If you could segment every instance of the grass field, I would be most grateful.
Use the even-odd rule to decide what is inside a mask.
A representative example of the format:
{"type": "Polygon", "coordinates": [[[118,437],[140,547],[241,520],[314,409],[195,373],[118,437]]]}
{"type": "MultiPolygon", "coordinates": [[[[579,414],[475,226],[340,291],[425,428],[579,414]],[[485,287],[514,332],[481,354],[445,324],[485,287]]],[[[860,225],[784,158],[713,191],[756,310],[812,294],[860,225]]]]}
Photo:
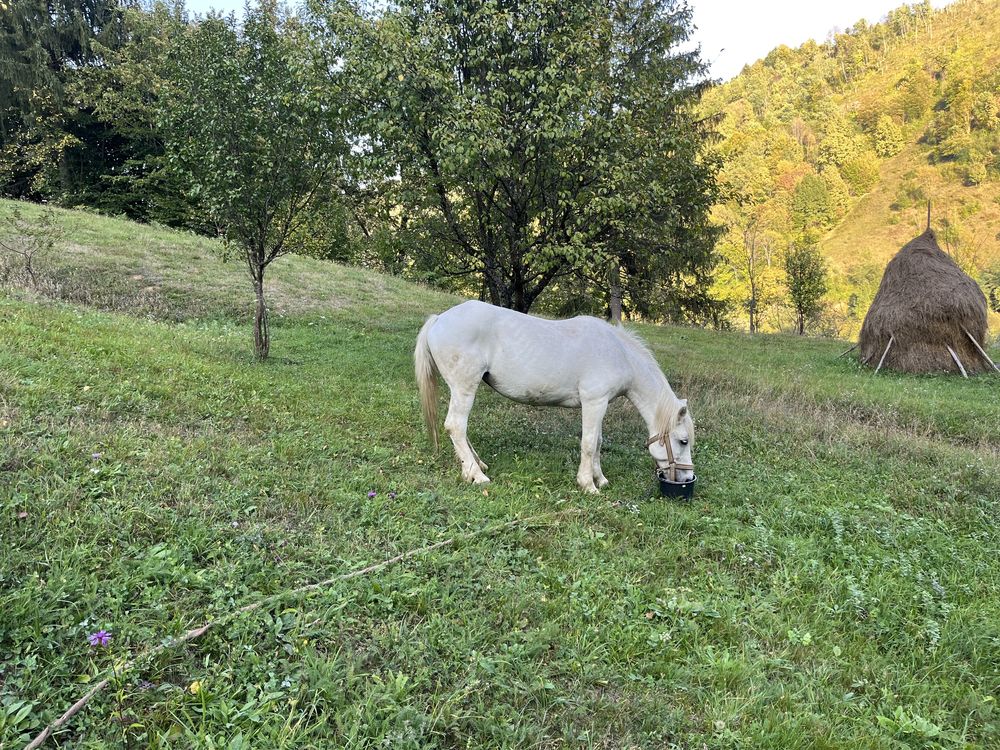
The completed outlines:
{"type": "Polygon", "coordinates": [[[873,376],[840,354],[844,342],[638,327],[697,420],[698,495],[689,505],[655,499],[641,420],[625,403],[611,409],[605,425],[604,469],[612,484],[596,497],[576,490],[578,412],[518,406],[482,390],[469,429],[494,481],[487,489],[462,484],[450,450],[433,454],[422,431],[410,357],[424,315],[455,303],[454,297],[362,271],[293,257],[275,264],[272,360],[260,366],[252,361],[248,286],[238,265],[219,262],[213,242],[75,212],[59,212],[70,246],[47,262],[46,296],[15,289],[0,293],[0,748],[19,748],[82,695],[109,667],[247,603],[451,537],[458,544],[242,616],[119,677],[48,743],[47,747],[264,748],[987,748],[1000,746],[1000,396],[999,378],[873,376]],[[571,509],[576,513],[467,539],[468,534],[517,518],[571,509]],[[107,648],[88,646],[87,635],[102,629],[112,632],[107,648]]]}

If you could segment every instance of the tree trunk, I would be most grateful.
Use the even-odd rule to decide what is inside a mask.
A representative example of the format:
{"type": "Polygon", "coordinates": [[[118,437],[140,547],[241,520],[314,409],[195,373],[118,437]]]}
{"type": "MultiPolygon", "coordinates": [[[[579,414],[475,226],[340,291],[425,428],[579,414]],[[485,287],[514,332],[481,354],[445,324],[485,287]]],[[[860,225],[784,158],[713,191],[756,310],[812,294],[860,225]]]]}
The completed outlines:
{"type": "Polygon", "coordinates": [[[264,268],[256,268],[253,273],[253,283],[256,299],[256,309],[254,325],[254,345],[255,355],[260,362],[268,358],[269,352],[269,336],[268,313],[264,295],[264,288],[263,284],[264,268]]]}
{"type": "Polygon", "coordinates": [[[804,315],[802,311],[797,311],[797,331],[798,335],[804,335],[804,315]]]}
{"type": "Polygon", "coordinates": [[[503,274],[498,264],[492,256],[487,256],[484,262],[483,281],[485,288],[489,295],[490,303],[496,306],[505,307],[510,307],[508,290],[503,278],[503,274]]]}
{"type": "Polygon", "coordinates": [[[616,260],[612,264],[610,272],[610,322],[616,325],[620,325],[622,321],[622,305],[621,268],[620,261],[616,260]]]}
{"type": "Polygon", "coordinates": [[[32,254],[30,251],[25,254],[26,263],[25,261],[25,269],[30,279],[33,288],[37,290],[38,286],[37,280],[32,263],[32,254]]]}

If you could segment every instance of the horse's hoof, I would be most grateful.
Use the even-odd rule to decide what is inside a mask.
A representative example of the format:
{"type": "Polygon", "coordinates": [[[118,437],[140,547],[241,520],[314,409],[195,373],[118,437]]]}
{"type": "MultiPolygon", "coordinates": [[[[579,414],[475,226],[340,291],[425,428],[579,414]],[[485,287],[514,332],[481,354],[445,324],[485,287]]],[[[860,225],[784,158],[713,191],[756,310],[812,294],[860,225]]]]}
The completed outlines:
{"type": "Polygon", "coordinates": [[[491,481],[488,477],[484,476],[480,476],[473,479],[473,483],[478,485],[483,484],[487,484],[491,481]]]}
{"type": "Polygon", "coordinates": [[[609,480],[604,477],[600,477],[596,482],[597,488],[602,489],[609,484],[609,480]]]}
{"type": "Polygon", "coordinates": [[[592,483],[588,485],[580,485],[580,489],[584,492],[590,494],[600,494],[600,490],[592,483]]]}

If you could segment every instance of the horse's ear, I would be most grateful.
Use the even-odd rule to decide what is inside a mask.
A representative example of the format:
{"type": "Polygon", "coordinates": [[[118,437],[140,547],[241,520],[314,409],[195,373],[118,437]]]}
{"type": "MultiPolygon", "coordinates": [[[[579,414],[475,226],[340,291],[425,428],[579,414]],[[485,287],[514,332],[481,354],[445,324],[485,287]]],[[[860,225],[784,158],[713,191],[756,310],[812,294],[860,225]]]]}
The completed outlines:
{"type": "Polygon", "coordinates": [[[677,413],[677,417],[678,421],[684,419],[688,412],[687,407],[687,399],[683,399],[679,401],[681,405],[677,413]]]}

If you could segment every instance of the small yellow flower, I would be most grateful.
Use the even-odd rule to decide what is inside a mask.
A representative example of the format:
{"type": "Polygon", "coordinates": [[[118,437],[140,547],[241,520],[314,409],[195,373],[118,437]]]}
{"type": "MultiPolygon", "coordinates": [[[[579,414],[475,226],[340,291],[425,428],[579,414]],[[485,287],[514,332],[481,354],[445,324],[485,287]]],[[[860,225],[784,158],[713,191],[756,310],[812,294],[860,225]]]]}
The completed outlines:
{"type": "Polygon", "coordinates": [[[196,680],[190,684],[188,688],[189,692],[193,695],[198,695],[201,690],[201,681],[196,680]]]}

